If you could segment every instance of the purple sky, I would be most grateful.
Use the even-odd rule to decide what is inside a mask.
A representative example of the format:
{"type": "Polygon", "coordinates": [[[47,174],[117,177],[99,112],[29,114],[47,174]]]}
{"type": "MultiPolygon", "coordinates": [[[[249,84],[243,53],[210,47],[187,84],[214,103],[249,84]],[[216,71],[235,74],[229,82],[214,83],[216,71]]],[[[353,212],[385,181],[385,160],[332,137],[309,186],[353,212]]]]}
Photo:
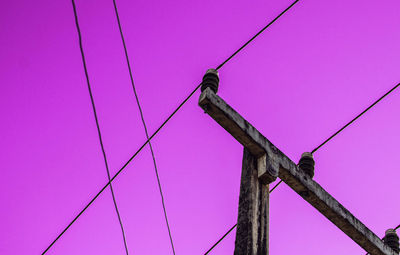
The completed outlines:
{"type": "MultiPolygon", "coordinates": [[[[1,86],[0,115],[2,119],[0,127],[2,184],[0,188],[0,254],[40,254],[108,180],[105,170],[80,55],[71,1],[16,0],[4,3],[0,9],[0,82],[1,86]]],[[[369,0],[337,1],[302,0],[220,70],[220,95],[296,163],[302,152],[311,150],[400,81],[400,2],[396,0],[373,1],[369,0]]],[[[171,1],[117,0],[136,86],[151,134],[200,81],[205,71],[219,64],[292,2],[286,0],[258,1],[171,1]]],[[[153,140],[172,233],[177,254],[202,254],[236,222],[241,168],[242,146],[197,106],[198,91],[153,140]]],[[[400,91],[396,91],[316,153],[315,179],[378,236],[383,236],[385,230],[400,223],[399,183],[400,91]]],[[[145,135],[131,87],[113,7],[112,1],[76,0],[90,78],[111,171],[115,173],[145,141],[145,135]]],[[[131,254],[172,254],[150,153],[147,146],[113,183],[131,254]]],[[[363,250],[283,183],[271,196],[270,215],[270,254],[366,254],[363,250]]],[[[50,250],[48,254],[124,254],[124,247],[110,192],[106,190],[50,250]]],[[[231,233],[211,254],[233,254],[235,233],[231,233]]]]}

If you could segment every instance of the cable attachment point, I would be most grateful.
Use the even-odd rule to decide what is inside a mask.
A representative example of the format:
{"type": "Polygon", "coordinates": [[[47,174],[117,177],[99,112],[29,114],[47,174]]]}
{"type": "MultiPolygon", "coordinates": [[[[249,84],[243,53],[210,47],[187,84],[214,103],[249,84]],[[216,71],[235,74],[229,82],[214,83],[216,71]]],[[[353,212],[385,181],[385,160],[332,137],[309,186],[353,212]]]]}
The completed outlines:
{"type": "Polygon", "coordinates": [[[394,250],[398,255],[400,251],[399,244],[399,237],[394,229],[389,229],[385,231],[385,236],[383,239],[384,243],[394,250]]]}
{"type": "Polygon", "coordinates": [[[310,177],[313,178],[314,174],[314,170],[315,162],[313,158],[313,155],[309,152],[304,152],[302,155],[300,160],[298,164],[299,168],[306,174],[310,177]]]}
{"type": "Polygon", "coordinates": [[[201,88],[201,92],[203,92],[206,88],[210,88],[215,93],[217,93],[219,84],[219,75],[217,70],[215,69],[208,69],[203,77],[202,85],[201,88]]]}

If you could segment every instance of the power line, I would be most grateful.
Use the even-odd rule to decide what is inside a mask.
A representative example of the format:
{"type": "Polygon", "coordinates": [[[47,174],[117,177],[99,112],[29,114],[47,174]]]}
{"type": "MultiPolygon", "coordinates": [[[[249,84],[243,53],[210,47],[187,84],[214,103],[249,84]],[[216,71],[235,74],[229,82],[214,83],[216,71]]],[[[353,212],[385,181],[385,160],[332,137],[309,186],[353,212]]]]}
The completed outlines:
{"type": "MultiPolygon", "coordinates": [[[[314,153],[323,146],[329,141],[341,132],[355,121],[378,103],[387,96],[400,86],[400,83],[398,83],[392,88],[382,96],[375,101],[368,107],[358,115],[345,125],[327,139],[314,149],[310,152],[313,153],[314,153]]],[[[396,230],[400,228],[400,223],[398,226],[393,229],[396,230]]],[[[365,254],[368,255],[369,253],[365,254]]]]}
{"type": "MultiPolygon", "coordinates": [[[[101,148],[106,169],[108,180],[110,181],[111,177],[107,160],[107,158],[103,142],[102,137],[101,131],[98,119],[96,108],[90,83],[89,78],[85,57],[82,42],[82,38],[79,24],[78,17],[74,0],[72,0],[73,9],[74,13],[75,21],[79,39],[79,44],[82,60],[83,65],[85,73],[88,89],[91,102],[96,125],[98,133],[99,140],[101,148]]],[[[114,191],[112,186],[110,182],[110,190],[112,195],[113,202],[118,218],[122,234],[125,250],[127,255],[129,254],[125,234],[121,217],[118,208],[114,191]]]]}
{"type": "MultiPolygon", "coordinates": [[[[384,98],[400,86],[400,83],[396,85],[387,92],[367,108],[348,123],[331,136],[313,150],[312,150],[311,154],[315,152],[328,142],[330,140],[342,131],[360,117],[373,107],[384,98]]],[[[238,224],[235,224],[203,255],[206,255],[222,241],[237,225],[238,224]]],[[[256,37],[253,37],[243,46],[236,52],[233,54],[216,69],[218,69],[222,67],[227,61],[228,60],[238,53],[241,49],[254,39],[256,37]]],[[[269,24],[268,23],[267,27],[271,24],[285,12],[291,8],[294,4],[298,2],[299,1],[296,1],[286,9],[279,15],[269,24]]],[[[283,181],[281,179],[270,191],[270,193],[278,187],[283,181]]],[[[393,230],[396,230],[400,228],[400,223],[399,225],[393,230]]],[[[263,31],[266,27],[265,26],[259,33],[263,31]]]]}
{"type": "MultiPolygon", "coordinates": [[[[208,253],[210,252],[225,238],[230,232],[237,227],[237,223],[231,227],[215,244],[208,250],[207,251],[204,255],[210,254],[208,253]]],[[[281,182],[282,184],[282,180],[281,180],[268,192],[271,193],[274,191],[276,187],[280,185],[281,182]]],[[[400,228],[400,225],[399,226],[400,228]]]]}
{"type": "MultiPolygon", "coordinates": [[[[400,83],[398,83],[392,88],[382,96],[374,102],[362,112],[345,125],[331,136],[313,150],[312,151],[311,153],[314,153],[324,145],[330,140],[346,128],[356,120],[364,114],[373,107],[379,102],[400,86],[400,83]]],[[[282,182],[282,180],[280,180],[280,182],[273,187],[271,191],[278,187],[282,182]]],[[[400,229],[400,224],[395,228],[396,231],[399,227],[400,229]]]]}
{"type": "MultiPolygon", "coordinates": [[[[87,68],[86,63],[85,56],[82,43],[82,38],[77,14],[76,7],[74,0],[72,0],[72,3],[76,26],[79,39],[79,46],[81,54],[86,80],[92,107],[96,125],[100,144],[101,148],[106,169],[107,175],[109,182],[110,182],[111,178],[109,167],[105,150],[103,142],[102,137],[101,131],[99,123],[95,104],[92,92],[87,68]]],[[[119,224],[121,229],[125,250],[127,255],[129,254],[126,239],[122,221],[118,208],[113,188],[110,183],[110,190],[112,195],[113,202],[118,218],[119,224]]],[[[55,242],[55,241],[42,253],[44,255],[55,242]]]]}
{"type": "MultiPolygon", "coordinates": [[[[210,249],[205,253],[203,254],[205,255],[209,254],[228,234],[234,229],[237,227],[237,223],[231,227],[214,245],[210,247],[210,249]]],[[[280,180],[272,189],[270,189],[269,193],[272,193],[283,181],[284,180],[280,180]]],[[[400,228],[400,224],[394,228],[395,231],[400,228]]],[[[367,255],[370,253],[365,254],[367,255]]]]}
{"type": "Polygon", "coordinates": [[[218,70],[223,66],[230,60],[238,53],[244,48],[252,41],[256,38],[270,26],[297,3],[300,0],[296,0],[288,7],[277,16],[270,22],[257,33],[243,45],[229,57],[216,68],[216,70],[218,70]]]}
{"type": "MultiPolygon", "coordinates": [[[[346,128],[356,120],[364,114],[373,107],[379,102],[391,93],[397,88],[400,86],[400,83],[398,83],[392,88],[382,96],[379,98],[363,111],[349,122],[331,136],[313,150],[312,151],[311,153],[314,153],[324,145],[330,140],[346,128]]],[[[282,183],[282,180],[280,180],[280,182],[273,187],[270,192],[271,192],[282,183]]],[[[393,229],[396,230],[400,228],[400,224],[393,229]]]]}
{"type": "Polygon", "coordinates": [[[364,114],[373,107],[379,102],[392,92],[397,88],[400,86],[400,83],[399,83],[396,85],[387,92],[382,96],[374,102],[368,107],[358,115],[345,125],[332,135],[318,146],[310,152],[312,153],[316,152],[319,149],[329,141],[346,128],[356,120],[364,114]]]}
{"type": "MultiPolygon", "coordinates": [[[[159,132],[169,121],[182,107],[193,95],[201,86],[201,82],[200,84],[196,86],[193,90],[178,106],[166,119],[157,129],[145,142],[130,158],[104,186],[100,190],[81,211],[75,217],[62,231],[51,244],[47,247],[45,251],[42,255],[49,250],[49,249],[72,225],[91,205],[100,195],[111,183],[129,164],[141,151],[159,132]]],[[[233,54],[227,59],[220,64],[217,68],[218,70],[229,61],[238,53],[253,40],[263,32],[267,28],[288,10],[288,8],[281,13],[272,21],[269,23],[254,36],[241,47],[233,54]]],[[[290,7],[291,7],[300,0],[296,0],[290,7]]]]}
{"type": "MultiPolygon", "coordinates": [[[[364,114],[384,98],[392,92],[398,87],[400,86],[400,83],[396,85],[387,92],[372,104],[348,123],[340,129],[330,137],[312,151],[311,153],[315,152],[330,140],[342,131],[352,123],[364,114]]],[[[208,254],[211,250],[223,240],[237,225],[236,223],[235,225],[216,242],[204,255],[208,254]]],[[[270,193],[278,187],[283,181],[281,179],[270,191],[270,193]]],[[[400,228],[400,224],[393,229],[396,230],[400,228]]]]}
{"type": "Polygon", "coordinates": [[[167,228],[170,240],[172,251],[174,255],[175,255],[175,251],[171,232],[168,220],[166,208],[160,180],[155,156],[152,145],[150,141],[147,127],[145,121],[143,113],[139,100],[134,82],[130,63],[127,49],[120,20],[117,5],[115,0],[113,0],[113,3],[116,16],[118,25],[123,46],[127,64],[130,78],[132,87],[139,111],[147,140],[149,140],[149,145],[153,161],[156,177],[161,198],[162,205],[167,228]]]}
{"type": "Polygon", "coordinates": [[[237,223],[229,229],[214,245],[205,253],[203,254],[206,255],[210,253],[208,252],[210,252],[226,237],[235,227],[236,229],[237,224],[237,223]]]}
{"type": "Polygon", "coordinates": [[[166,124],[176,113],[190,98],[197,90],[199,87],[200,89],[201,84],[199,84],[189,95],[186,99],[181,102],[181,103],[158,128],[130,158],[116,173],[98,192],[81,211],[75,217],[67,226],[46,249],[42,254],[42,255],[46,253],[48,250],[72,225],[93,203],[111,183],[129,164],[143,149],[155,135],[159,134],[158,133],[166,124]]]}
{"type": "Polygon", "coordinates": [[[270,191],[270,193],[278,187],[283,181],[284,180],[280,180],[270,191]]]}

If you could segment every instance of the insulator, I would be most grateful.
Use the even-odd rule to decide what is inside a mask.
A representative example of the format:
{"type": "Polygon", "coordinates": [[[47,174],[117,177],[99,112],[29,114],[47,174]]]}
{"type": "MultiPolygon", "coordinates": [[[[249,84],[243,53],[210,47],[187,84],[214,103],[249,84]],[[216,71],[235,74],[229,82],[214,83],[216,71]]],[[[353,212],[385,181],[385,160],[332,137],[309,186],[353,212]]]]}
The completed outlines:
{"type": "Polygon", "coordinates": [[[384,243],[390,247],[391,247],[398,255],[400,251],[399,242],[399,237],[394,229],[389,229],[385,232],[385,236],[383,239],[384,243]]]}
{"type": "Polygon", "coordinates": [[[314,175],[314,170],[315,162],[311,153],[307,152],[304,152],[302,155],[298,165],[301,170],[310,177],[312,178],[314,175]]]}
{"type": "Polygon", "coordinates": [[[219,78],[218,71],[214,69],[208,69],[206,73],[203,77],[202,85],[201,88],[201,92],[203,92],[206,88],[210,87],[209,88],[214,91],[214,93],[217,93],[219,84],[219,78]]]}

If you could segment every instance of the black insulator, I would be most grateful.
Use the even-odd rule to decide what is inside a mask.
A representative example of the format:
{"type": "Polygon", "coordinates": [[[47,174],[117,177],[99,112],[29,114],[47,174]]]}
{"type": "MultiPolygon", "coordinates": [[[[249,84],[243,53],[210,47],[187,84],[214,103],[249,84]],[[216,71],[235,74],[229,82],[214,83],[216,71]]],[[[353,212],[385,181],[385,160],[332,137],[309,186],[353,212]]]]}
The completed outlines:
{"type": "Polygon", "coordinates": [[[203,77],[202,85],[201,86],[201,92],[202,92],[207,88],[209,88],[215,92],[213,93],[217,93],[219,84],[219,78],[218,71],[214,69],[208,69],[206,73],[203,77]]]}
{"type": "Polygon", "coordinates": [[[398,255],[400,251],[399,242],[399,237],[394,229],[389,229],[385,232],[385,236],[383,239],[384,243],[394,250],[398,255]]]}
{"type": "Polygon", "coordinates": [[[307,152],[306,152],[302,154],[302,155],[298,165],[301,170],[310,177],[312,178],[314,175],[314,170],[315,162],[311,153],[307,152]]]}

